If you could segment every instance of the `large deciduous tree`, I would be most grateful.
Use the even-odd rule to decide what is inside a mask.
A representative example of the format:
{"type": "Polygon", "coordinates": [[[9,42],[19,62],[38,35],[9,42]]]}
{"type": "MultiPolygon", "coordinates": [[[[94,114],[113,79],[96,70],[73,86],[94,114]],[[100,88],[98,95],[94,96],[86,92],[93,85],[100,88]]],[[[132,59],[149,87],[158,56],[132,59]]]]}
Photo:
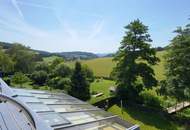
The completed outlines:
{"type": "Polygon", "coordinates": [[[0,71],[3,71],[4,73],[8,73],[13,71],[14,69],[14,63],[10,57],[6,54],[4,52],[2,47],[0,47],[0,71]]]}
{"type": "Polygon", "coordinates": [[[71,88],[69,92],[69,94],[82,100],[88,100],[90,97],[89,85],[90,85],[87,78],[85,73],[82,69],[82,67],[80,63],[81,62],[76,62],[74,71],[71,78],[71,88]]]}
{"type": "Polygon", "coordinates": [[[32,72],[32,71],[34,68],[34,63],[36,60],[36,56],[37,54],[28,48],[20,44],[12,44],[14,45],[5,52],[8,54],[9,54],[15,63],[14,67],[15,71],[26,73],[28,73],[32,72]]]}
{"type": "Polygon", "coordinates": [[[117,87],[117,94],[119,97],[124,99],[129,98],[133,100],[133,99],[137,99],[139,97],[139,93],[145,88],[152,88],[152,87],[157,85],[157,81],[155,78],[154,70],[152,69],[150,65],[154,65],[160,60],[156,57],[156,53],[155,49],[151,48],[150,42],[152,42],[148,33],[148,27],[144,25],[143,24],[139,19],[135,20],[125,27],[126,31],[122,41],[121,40],[121,45],[119,49],[114,58],[117,64],[113,71],[114,74],[116,79],[117,87]]]}

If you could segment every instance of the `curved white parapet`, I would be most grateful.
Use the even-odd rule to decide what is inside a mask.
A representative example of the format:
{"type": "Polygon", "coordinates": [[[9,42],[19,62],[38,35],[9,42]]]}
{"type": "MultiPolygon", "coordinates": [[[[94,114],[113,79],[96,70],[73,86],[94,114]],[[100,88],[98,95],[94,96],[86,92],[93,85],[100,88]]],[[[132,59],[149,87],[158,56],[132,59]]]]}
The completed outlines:
{"type": "Polygon", "coordinates": [[[18,99],[13,90],[1,79],[0,80],[0,120],[0,125],[3,130],[7,130],[5,129],[12,130],[49,130],[53,130],[52,128],[47,126],[43,121],[39,119],[37,115],[29,108],[28,108],[26,104],[18,99]]]}
{"type": "Polygon", "coordinates": [[[0,78],[0,91],[2,94],[12,97],[10,96],[14,96],[13,90],[0,78]]]}

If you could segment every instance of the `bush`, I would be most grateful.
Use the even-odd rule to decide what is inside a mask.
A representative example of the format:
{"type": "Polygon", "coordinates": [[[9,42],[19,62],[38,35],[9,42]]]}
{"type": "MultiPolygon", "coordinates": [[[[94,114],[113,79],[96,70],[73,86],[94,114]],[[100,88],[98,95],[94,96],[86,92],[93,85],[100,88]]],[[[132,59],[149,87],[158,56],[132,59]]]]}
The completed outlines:
{"type": "Polygon", "coordinates": [[[61,63],[57,65],[54,70],[53,73],[54,76],[63,77],[67,77],[71,75],[72,71],[70,68],[63,63],[61,63]]]}
{"type": "Polygon", "coordinates": [[[42,70],[46,72],[49,72],[49,68],[48,64],[47,64],[43,62],[39,63],[38,62],[35,66],[35,70],[38,71],[42,71],[42,70]]]}
{"type": "Polygon", "coordinates": [[[145,92],[141,92],[140,96],[144,105],[147,106],[155,108],[161,108],[161,102],[158,96],[154,95],[151,93],[147,91],[143,91],[145,92]]]}
{"type": "Polygon", "coordinates": [[[94,82],[95,79],[93,71],[86,65],[84,65],[83,67],[82,65],[82,70],[84,74],[85,74],[87,79],[89,82],[89,83],[94,82]]]}
{"type": "Polygon", "coordinates": [[[47,77],[47,72],[45,71],[34,71],[36,72],[32,73],[31,78],[33,80],[34,84],[41,85],[45,84],[48,76],[47,77]]]}
{"type": "Polygon", "coordinates": [[[16,72],[18,73],[15,73],[12,79],[12,82],[16,84],[19,84],[20,86],[21,88],[23,84],[27,82],[29,82],[29,78],[27,76],[20,72],[16,72]]]}
{"type": "Polygon", "coordinates": [[[48,82],[48,86],[50,86],[50,88],[57,89],[66,90],[67,92],[70,88],[71,82],[69,78],[66,78],[57,77],[50,79],[48,82]]]}
{"type": "Polygon", "coordinates": [[[6,84],[10,86],[11,84],[11,79],[8,77],[4,77],[3,80],[4,80],[6,84]]]}

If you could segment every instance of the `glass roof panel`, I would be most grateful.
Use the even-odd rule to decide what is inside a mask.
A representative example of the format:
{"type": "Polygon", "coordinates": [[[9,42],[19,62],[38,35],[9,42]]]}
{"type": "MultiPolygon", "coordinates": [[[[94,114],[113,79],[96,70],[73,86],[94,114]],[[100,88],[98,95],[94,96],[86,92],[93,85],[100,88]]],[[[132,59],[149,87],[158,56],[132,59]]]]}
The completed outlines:
{"type": "Polygon", "coordinates": [[[16,93],[15,94],[23,96],[32,96],[32,94],[25,90],[19,89],[14,89],[12,90],[16,93]]]}
{"type": "Polygon", "coordinates": [[[62,125],[70,124],[70,122],[62,117],[58,114],[53,112],[49,113],[39,113],[39,115],[47,124],[51,126],[62,125]]]}
{"type": "Polygon", "coordinates": [[[86,104],[86,103],[79,100],[73,99],[50,99],[52,98],[48,99],[49,98],[45,99],[46,98],[42,99],[39,99],[40,101],[46,104],[86,104]]]}
{"type": "Polygon", "coordinates": [[[61,114],[62,116],[74,124],[76,124],[83,123],[91,121],[95,121],[96,119],[87,113],[85,112],[79,112],[75,113],[67,113],[61,114]]]}
{"type": "Polygon", "coordinates": [[[78,126],[67,128],[61,129],[64,130],[79,130],[77,129],[86,130],[125,130],[128,128],[121,125],[120,124],[113,121],[103,120],[104,121],[95,122],[91,123],[78,126]]]}
{"type": "Polygon", "coordinates": [[[27,103],[28,105],[32,110],[36,112],[43,111],[50,111],[52,110],[48,107],[47,106],[47,105],[40,103],[27,103]]]}
{"type": "Polygon", "coordinates": [[[23,96],[19,96],[18,98],[23,101],[26,102],[34,102],[35,103],[36,102],[40,102],[40,100],[39,100],[35,97],[31,97],[23,96]]]}
{"type": "Polygon", "coordinates": [[[90,106],[92,105],[49,105],[50,108],[57,112],[66,112],[79,111],[83,111],[91,109],[95,109],[97,108],[90,106]]]}
{"type": "Polygon", "coordinates": [[[62,113],[61,115],[68,120],[75,124],[76,123],[83,123],[91,121],[94,121],[98,119],[101,119],[112,116],[112,114],[105,112],[101,110],[96,110],[98,111],[89,111],[83,112],[67,113],[62,113]]]}
{"type": "Polygon", "coordinates": [[[40,98],[51,98],[64,99],[74,99],[74,98],[66,95],[62,95],[62,96],[52,94],[46,93],[42,94],[38,93],[32,93],[33,96],[40,98]]]}
{"type": "Polygon", "coordinates": [[[48,93],[46,91],[38,90],[27,90],[28,92],[33,93],[40,93],[38,94],[48,93]]]}
{"type": "Polygon", "coordinates": [[[54,104],[60,100],[56,99],[39,99],[40,101],[46,104],[54,104]]]}
{"type": "Polygon", "coordinates": [[[88,112],[89,114],[97,119],[101,119],[107,117],[114,116],[112,114],[101,110],[97,111],[90,111],[88,112]]]}
{"type": "Polygon", "coordinates": [[[47,98],[51,97],[51,95],[43,94],[38,94],[34,93],[36,94],[32,93],[32,95],[38,98],[47,98]]]}

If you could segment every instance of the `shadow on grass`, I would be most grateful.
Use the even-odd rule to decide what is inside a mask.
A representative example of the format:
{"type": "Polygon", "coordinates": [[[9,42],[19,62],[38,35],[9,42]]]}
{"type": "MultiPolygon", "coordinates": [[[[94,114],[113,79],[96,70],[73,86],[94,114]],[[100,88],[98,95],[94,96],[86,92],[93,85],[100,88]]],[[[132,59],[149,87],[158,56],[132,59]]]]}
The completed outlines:
{"type": "Polygon", "coordinates": [[[144,130],[151,130],[150,127],[155,127],[156,129],[167,130],[176,130],[178,129],[178,125],[168,119],[162,115],[158,114],[160,113],[144,111],[135,107],[128,106],[127,108],[123,108],[123,115],[121,114],[121,110],[118,105],[117,107],[116,105],[112,107],[110,111],[118,115],[127,121],[131,122],[132,123],[139,124],[141,129],[144,130]],[[118,110],[113,110],[116,109],[118,110]]]}
{"type": "Polygon", "coordinates": [[[125,108],[124,111],[128,113],[133,119],[138,120],[144,123],[145,124],[153,126],[159,129],[168,130],[177,130],[177,128],[175,124],[170,121],[162,115],[161,115],[157,113],[151,112],[147,112],[140,110],[134,110],[134,108],[125,108]]]}

